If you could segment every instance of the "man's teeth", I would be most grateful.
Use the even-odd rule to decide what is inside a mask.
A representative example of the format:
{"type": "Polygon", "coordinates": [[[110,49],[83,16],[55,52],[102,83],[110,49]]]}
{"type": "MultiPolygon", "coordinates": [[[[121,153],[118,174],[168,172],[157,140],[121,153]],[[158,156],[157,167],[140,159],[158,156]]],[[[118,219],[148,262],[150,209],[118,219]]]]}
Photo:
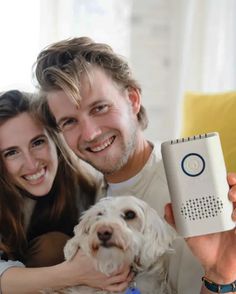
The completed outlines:
{"type": "Polygon", "coordinates": [[[105,142],[101,145],[93,148],[91,148],[89,149],[93,152],[99,152],[103,150],[109,146],[110,145],[111,145],[114,140],[114,137],[113,137],[111,138],[110,138],[105,142]]]}
{"type": "Polygon", "coordinates": [[[44,175],[45,171],[44,167],[42,170],[37,173],[36,173],[32,175],[28,175],[23,177],[27,180],[33,181],[31,180],[37,180],[42,176],[44,175]]]}

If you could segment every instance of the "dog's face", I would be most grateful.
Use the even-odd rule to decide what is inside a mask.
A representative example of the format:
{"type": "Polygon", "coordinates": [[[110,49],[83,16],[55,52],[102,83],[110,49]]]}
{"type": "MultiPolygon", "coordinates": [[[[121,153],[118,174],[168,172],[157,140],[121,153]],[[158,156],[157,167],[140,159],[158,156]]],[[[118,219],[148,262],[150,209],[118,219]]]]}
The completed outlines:
{"type": "Polygon", "coordinates": [[[66,259],[72,258],[75,253],[75,241],[80,248],[89,255],[93,257],[96,261],[98,268],[105,273],[108,274],[117,269],[125,263],[131,264],[137,261],[140,266],[149,266],[153,259],[163,254],[169,247],[171,239],[170,228],[160,218],[155,211],[144,202],[132,196],[119,196],[121,197],[104,198],[95,205],[85,212],[79,224],[74,228],[75,236],[67,244],[65,248],[65,253],[66,259]]]}

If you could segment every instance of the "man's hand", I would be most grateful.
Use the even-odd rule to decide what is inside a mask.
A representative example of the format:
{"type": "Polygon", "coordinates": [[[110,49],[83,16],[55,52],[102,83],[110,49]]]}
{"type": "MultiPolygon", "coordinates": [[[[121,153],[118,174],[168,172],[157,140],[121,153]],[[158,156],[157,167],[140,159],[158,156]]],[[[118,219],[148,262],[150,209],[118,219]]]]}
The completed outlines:
{"type": "MultiPolygon", "coordinates": [[[[198,259],[204,268],[206,277],[218,284],[227,284],[232,282],[236,280],[236,229],[234,229],[229,231],[194,237],[187,238],[185,239],[192,252],[198,259]]],[[[236,173],[232,173],[228,174],[227,178],[230,189],[228,195],[233,204],[232,215],[232,219],[236,221],[236,173]]],[[[175,225],[171,204],[167,204],[165,208],[165,217],[168,223],[174,227],[175,225]]]]}

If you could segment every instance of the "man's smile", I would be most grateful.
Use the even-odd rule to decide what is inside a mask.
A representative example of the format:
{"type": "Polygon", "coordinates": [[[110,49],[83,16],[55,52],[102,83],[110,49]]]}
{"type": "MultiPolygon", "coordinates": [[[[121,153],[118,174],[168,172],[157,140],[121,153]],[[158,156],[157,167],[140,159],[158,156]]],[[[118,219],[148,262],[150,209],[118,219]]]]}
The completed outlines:
{"type": "Polygon", "coordinates": [[[109,138],[104,141],[100,144],[93,147],[90,147],[86,148],[87,151],[95,153],[100,152],[104,150],[111,145],[114,141],[116,137],[114,136],[113,136],[109,138]]]}

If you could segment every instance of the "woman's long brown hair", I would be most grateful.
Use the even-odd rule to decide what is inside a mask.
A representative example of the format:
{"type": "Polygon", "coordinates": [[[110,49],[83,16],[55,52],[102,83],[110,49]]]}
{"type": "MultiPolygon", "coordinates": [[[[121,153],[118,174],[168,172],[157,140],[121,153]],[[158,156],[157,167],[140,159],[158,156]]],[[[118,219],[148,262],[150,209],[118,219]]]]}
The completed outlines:
{"type": "MultiPolygon", "coordinates": [[[[24,261],[24,257],[27,251],[28,242],[35,237],[51,231],[60,231],[72,236],[74,226],[78,221],[79,211],[86,209],[94,203],[95,193],[95,185],[91,178],[81,171],[78,160],[72,153],[64,143],[59,134],[45,126],[48,133],[55,143],[57,148],[58,158],[58,170],[51,191],[45,196],[35,198],[36,203],[27,232],[25,231],[23,210],[24,200],[25,197],[33,197],[33,195],[29,195],[27,191],[22,190],[18,188],[12,183],[11,179],[6,170],[1,155],[0,158],[0,249],[3,253],[3,258],[24,261]]],[[[4,122],[22,113],[27,112],[38,122],[43,123],[41,119],[34,110],[34,96],[30,94],[21,92],[16,90],[11,90],[0,95],[0,127],[4,122]]]]}

